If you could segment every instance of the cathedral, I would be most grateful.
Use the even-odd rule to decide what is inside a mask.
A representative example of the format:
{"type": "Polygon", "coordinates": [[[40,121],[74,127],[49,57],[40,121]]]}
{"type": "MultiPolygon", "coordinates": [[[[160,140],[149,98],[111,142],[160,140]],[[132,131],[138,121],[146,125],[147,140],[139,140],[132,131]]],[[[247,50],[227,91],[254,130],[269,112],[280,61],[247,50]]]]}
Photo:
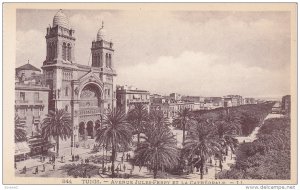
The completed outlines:
{"type": "Polygon", "coordinates": [[[47,51],[45,60],[42,67],[45,78],[45,83],[50,87],[49,100],[49,110],[64,109],[71,114],[73,130],[73,134],[71,138],[61,144],[64,147],[76,146],[82,141],[89,139],[93,139],[97,128],[101,127],[101,115],[115,108],[116,102],[114,88],[114,78],[116,74],[114,67],[113,57],[114,53],[113,42],[106,40],[104,27],[102,22],[102,27],[98,30],[96,40],[91,42],[91,56],[92,58],[91,65],[83,65],[76,62],[75,50],[76,46],[76,39],[74,35],[75,30],[71,28],[68,17],[60,9],[55,15],[53,19],[53,25],[48,27],[46,31],[46,41],[47,51]]]}

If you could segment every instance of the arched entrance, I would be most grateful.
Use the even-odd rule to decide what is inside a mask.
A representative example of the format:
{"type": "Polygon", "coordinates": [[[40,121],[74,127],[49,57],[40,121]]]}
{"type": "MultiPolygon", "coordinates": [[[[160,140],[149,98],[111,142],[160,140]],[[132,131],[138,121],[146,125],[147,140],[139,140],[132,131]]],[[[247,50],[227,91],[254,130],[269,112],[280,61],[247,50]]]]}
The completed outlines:
{"type": "Polygon", "coordinates": [[[80,122],[79,125],[79,136],[80,140],[84,140],[85,138],[85,123],[84,122],[80,122]]]}
{"type": "Polygon", "coordinates": [[[94,139],[92,138],[94,138],[93,129],[93,122],[91,121],[90,120],[87,124],[87,129],[86,127],[87,131],[87,134],[88,138],[94,139]]]}
{"type": "Polygon", "coordinates": [[[79,100],[79,121],[87,123],[86,124],[85,137],[87,137],[83,140],[87,140],[89,138],[93,140],[96,132],[95,130],[96,122],[93,121],[95,121],[100,120],[100,116],[102,112],[102,103],[101,99],[102,91],[100,86],[94,83],[88,83],[88,84],[84,86],[80,93],[79,100]]]}

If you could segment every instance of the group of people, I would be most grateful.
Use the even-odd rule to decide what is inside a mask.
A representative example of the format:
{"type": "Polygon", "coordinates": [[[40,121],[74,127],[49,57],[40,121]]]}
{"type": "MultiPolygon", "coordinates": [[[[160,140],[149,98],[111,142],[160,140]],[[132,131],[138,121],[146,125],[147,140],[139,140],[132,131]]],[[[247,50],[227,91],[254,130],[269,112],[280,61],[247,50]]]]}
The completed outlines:
{"type": "Polygon", "coordinates": [[[77,161],[80,159],[79,155],[72,155],[72,162],[77,161]]]}

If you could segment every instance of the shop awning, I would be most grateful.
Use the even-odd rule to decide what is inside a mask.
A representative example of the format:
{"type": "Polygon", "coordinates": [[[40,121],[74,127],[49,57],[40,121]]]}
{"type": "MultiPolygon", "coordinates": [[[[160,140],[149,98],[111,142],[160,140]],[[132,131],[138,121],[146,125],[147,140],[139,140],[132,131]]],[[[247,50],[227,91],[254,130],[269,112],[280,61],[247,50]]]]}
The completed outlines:
{"type": "Polygon", "coordinates": [[[15,144],[15,155],[21,155],[25,154],[30,153],[30,149],[28,143],[26,142],[18,142],[16,143],[15,144]]]}

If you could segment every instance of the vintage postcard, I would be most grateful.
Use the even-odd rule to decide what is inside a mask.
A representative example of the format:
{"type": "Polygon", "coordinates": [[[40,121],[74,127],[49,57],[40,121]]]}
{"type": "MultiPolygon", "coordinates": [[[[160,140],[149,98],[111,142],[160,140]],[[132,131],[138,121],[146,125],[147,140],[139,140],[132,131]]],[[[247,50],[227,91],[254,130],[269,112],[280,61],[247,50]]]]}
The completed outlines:
{"type": "Polygon", "coordinates": [[[3,10],[3,96],[3,184],[160,184],[187,185],[228,184],[234,185],[247,184],[277,184],[292,185],[297,183],[297,75],[297,3],[289,3],[112,3],[3,3],[3,10]]]}

